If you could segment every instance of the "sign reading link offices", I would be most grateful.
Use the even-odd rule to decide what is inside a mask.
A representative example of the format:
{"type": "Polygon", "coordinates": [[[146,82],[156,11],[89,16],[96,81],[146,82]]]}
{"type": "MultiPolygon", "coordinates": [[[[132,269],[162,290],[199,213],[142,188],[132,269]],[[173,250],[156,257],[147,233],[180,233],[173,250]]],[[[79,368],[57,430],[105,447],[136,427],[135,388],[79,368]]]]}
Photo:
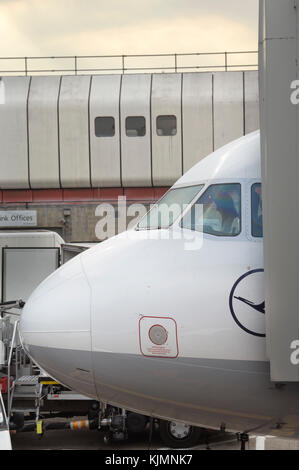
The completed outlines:
{"type": "Polygon", "coordinates": [[[25,211],[0,211],[0,227],[12,227],[37,226],[37,211],[29,211],[23,210],[25,211]]]}

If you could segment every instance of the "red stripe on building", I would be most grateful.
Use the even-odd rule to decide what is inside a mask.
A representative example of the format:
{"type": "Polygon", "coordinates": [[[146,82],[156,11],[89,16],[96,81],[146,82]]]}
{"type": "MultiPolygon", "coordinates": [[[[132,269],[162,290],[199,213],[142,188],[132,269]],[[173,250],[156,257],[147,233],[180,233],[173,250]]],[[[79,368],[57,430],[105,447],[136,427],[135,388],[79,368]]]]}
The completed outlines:
{"type": "Polygon", "coordinates": [[[89,188],[87,189],[64,189],[63,192],[63,200],[66,201],[83,201],[81,202],[87,201],[91,201],[94,199],[93,190],[89,188]]]}
{"type": "Polygon", "coordinates": [[[47,201],[58,202],[63,201],[63,190],[59,189],[42,189],[38,190],[32,190],[32,198],[33,202],[49,202],[47,201]]]}
{"type": "Polygon", "coordinates": [[[124,188],[95,188],[94,190],[93,188],[94,195],[94,199],[98,201],[102,200],[117,201],[118,197],[119,197],[123,196],[124,192],[124,188]]]}
{"type": "Polygon", "coordinates": [[[19,203],[17,202],[26,203],[32,202],[32,191],[30,190],[3,190],[3,203],[19,203]]]}
{"type": "Polygon", "coordinates": [[[154,198],[155,200],[159,200],[169,189],[168,187],[164,187],[160,188],[156,187],[158,188],[154,188],[154,198]]]}
{"type": "Polygon", "coordinates": [[[124,194],[127,198],[129,200],[139,201],[142,200],[154,200],[155,196],[154,192],[154,188],[125,188],[124,190],[124,194]]]}
{"type": "Polygon", "coordinates": [[[99,202],[104,201],[117,202],[118,198],[125,196],[128,201],[141,201],[139,202],[155,201],[161,198],[169,188],[164,187],[156,188],[150,188],[97,188],[59,189],[43,189],[21,190],[0,190],[0,202],[2,205],[9,204],[43,203],[72,203],[99,202]]]}

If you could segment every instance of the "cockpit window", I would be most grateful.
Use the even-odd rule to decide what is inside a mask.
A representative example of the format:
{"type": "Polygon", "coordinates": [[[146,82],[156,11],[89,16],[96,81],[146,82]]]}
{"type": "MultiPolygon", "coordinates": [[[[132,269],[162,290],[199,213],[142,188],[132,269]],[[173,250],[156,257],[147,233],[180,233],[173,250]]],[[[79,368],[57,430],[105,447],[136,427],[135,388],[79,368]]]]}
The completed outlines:
{"type": "Polygon", "coordinates": [[[259,237],[259,238],[263,237],[263,229],[262,206],[262,192],[261,183],[257,183],[252,185],[251,192],[251,231],[253,237],[259,237]]]}
{"type": "Polygon", "coordinates": [[[241,228],[241,184],[216,184],[210,186],[200,198],[196,202],[182,220],[181,227],[197,231],[201,231],[208,234],[219,236],[236,236],[240,234],[241,228]]]}
{"type": "Polygon", "coordinates": [[[169,190],[151,210],[143,217],[137,226],[137,229],[143,229],[147,230],[156,229],[164,229],[170,227],[193,200],[203,187],[205,185],[197,185],[183,188],[176,188],[169,190]]]}

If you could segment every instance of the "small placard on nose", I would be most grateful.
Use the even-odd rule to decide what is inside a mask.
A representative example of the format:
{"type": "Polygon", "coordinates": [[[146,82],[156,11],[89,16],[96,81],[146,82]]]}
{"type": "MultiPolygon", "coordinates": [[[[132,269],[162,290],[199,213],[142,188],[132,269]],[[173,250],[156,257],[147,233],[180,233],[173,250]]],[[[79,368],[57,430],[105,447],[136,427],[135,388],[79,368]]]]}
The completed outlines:
{"type": "Polygon", "coordinates": [[[177,325],[175,319],[168,317],[155,317],[143,316],[139,322],[139,339],[141,352],[144,356],[151,357],[176,358],[179,352],[178,348],[177,325]]]}

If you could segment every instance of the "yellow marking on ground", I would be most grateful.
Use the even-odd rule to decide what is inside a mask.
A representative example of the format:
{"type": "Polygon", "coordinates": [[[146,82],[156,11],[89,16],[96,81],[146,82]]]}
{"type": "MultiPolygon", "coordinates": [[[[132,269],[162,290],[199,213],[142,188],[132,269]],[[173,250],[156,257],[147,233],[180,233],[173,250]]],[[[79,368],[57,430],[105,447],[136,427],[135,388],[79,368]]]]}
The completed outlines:
{"type": "Polygon", "coordinates": [[[42,424],[42,420],[39,420],[37,423],[36,427],[36,431],[38,435],[44,434],[43,433],[42,424]]]}

